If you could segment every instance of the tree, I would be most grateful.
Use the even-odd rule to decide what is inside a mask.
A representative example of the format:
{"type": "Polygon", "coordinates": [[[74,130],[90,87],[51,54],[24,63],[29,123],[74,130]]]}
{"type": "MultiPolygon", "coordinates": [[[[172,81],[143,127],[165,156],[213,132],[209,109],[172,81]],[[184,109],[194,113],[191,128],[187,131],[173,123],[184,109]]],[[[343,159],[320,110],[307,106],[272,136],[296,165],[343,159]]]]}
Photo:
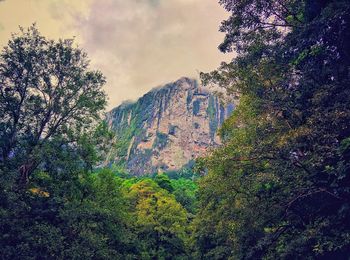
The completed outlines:
{"type": "Polygon", "coordinates": [[[350,9],[348,1],[229,1],[222,0],[222,5],[233,14],[221,27],[226,33],[225,41],[221,47],[224,51],[236,50],[239,54],[231,63],[222,65],[217,71],[202,76],[205,83],[217,83],[232,93],[239,92],[240,104],[230,119],[225,122],[221,132],[225,145],[211,154],[205,161],[210,173],[201,181],[199,211],[195,224],[195,234],[197,253],[201,258],[274,259],[316,258],[321,259],[345,259],[350,253],[349,200],[349,148],[350,94],[349,89],[350,43],[349,39],[350,9]],[[283,31],[282,26],[289,29],[283,31]]]}
{"type": "Polygon", "coordinates": [[[161,188],[166,190],[170,193],[171,193],[175,190],[174,189],[171,182],[169,177],[163,173],[164,174],[157,174],[154,179],[154,180],[161,188]]]}
{"type": "Polygon", "coordinates": [[[74,146],[79,136],[90,129],[100,114],[106,103],[105,95],[101,88],[105,82],[103,75],[97,71],[90,71],[88,67],[89,63],[85,52],[73,46],[73,40],[61,40],[57,41],[49,40],[42,36],[34,26],[26,30],[21,28],[20,34],[14,34],[9,42],[0,55],[0,114],[2,115],[0,123],[0,164],[8,169],[16,168],[21,176],[17,176],[23,183],[27,183],[29,178],[32,173],[42,161],[43,151],[46,151],[51,142],[55,141],[58,149],[63,149],[69,145],[74,146]]]}
{"type": "MultiPolygon", "coordinates": [[[[230,17],[221,23],[220,31],[226,33],[225,38],[219,49],[224,52],[228,52],[235,50],[240,53],[246,53],[255,52],[257,46],[261,45],[272,46],[287,32],[302,25],[305,21],[304,10],[304,6],[310,2],[315,1],[273,0],[260,0],[246,1],[220,0],[220,4],[223,5],[226,10],[231,13],[230,17]]],[[[259,52],[268,52],[268,49],[259,48],[259,52]]]]}
{"type": "Polygon", "coordinates": [[[172,258],[177,259],[188,259],[188,243],[187,239],[189,230],[189,225],[185,209],[176,201],[174,196],[170,194],[165,190],[159,187],[155,182],[150,179],[146,179],[136,183],[129,188],[127,195],[131,205],[131,212],[134,212],[134,226],[138,237],[139,245],[139,254],[142,259],[168,259],[172,258]]]}
{"type": "Polygon", "coordinates": [[[31,184],[35,186],[25,193],[6,193],[7,196],[1,196],[0,226],[2,233],[0,240],[3,259],[35,259],[39,258],[46,259],[81,259],[127,259],[133,255],[136,242],[130,228],[130,217],[127,211],[126,202],[121,193],[121,181],[108,170],[102,170],[97,175],[92,175],[77,168],[72,172],[66,168],[54,173],[34,171],[31,184]]]}
{"type": "Polygon", "coordinates": [[[121,183],[109,171],[102,171],[96,176],[92,175],[92,169],[100,160],[113,137],[104,123],[100,123],[100,115],[106,102],[104,93],[101,89],[105,81],[101,72],[89,70],[87,56],[81,49],[73,47],[73,40],[48,40],[40,35],[34,26],[27,30],[21,29],[20,35],[14,35],[0,55],[0,225],[1,235],[0,239],[1,255],[2,259],[48,259],[79,258],[96,259],[127,258],[132,252],[129,244],[134,242],[132,234],[128,229],[128,216],[124,209],[125,204],[120,191],[121,183]]]}
{"type": "Polygon", "coordinates": [[[190,213],[195,214],[197,207],[196,203],[197,201],[197,192],[198,188],[196,183],[193,181],[189,179],[179,178],[180,179],[171,180],[172,188],[173,186],[174,191],[172,192],[178,202],[190,213]]]}

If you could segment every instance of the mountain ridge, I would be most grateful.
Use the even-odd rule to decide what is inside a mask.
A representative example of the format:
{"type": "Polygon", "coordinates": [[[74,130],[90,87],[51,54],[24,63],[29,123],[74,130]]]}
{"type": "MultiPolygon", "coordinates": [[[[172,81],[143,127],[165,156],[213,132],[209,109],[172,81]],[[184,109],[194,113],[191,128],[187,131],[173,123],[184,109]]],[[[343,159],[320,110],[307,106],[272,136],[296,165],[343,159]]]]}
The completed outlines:
{"type": "Polygon", "coordinates": [[[187,77],[183,77],[178,80],[152,89],[134,102],[123,103],[106,114],[106,120],[111,130],[116,133],[117,143],[116,148],[107,159],[108,163],[115,163],[122,166],[131,174],[140,175],[162,171],[178,170],[192,160],[204,155],[210,147],[214,147],[220,144],[220,140],[216,133],[217,129],[232,112],[234,108],[233,102],[225,107],[209,88],[199,85],[196,80],[187,77]]]}

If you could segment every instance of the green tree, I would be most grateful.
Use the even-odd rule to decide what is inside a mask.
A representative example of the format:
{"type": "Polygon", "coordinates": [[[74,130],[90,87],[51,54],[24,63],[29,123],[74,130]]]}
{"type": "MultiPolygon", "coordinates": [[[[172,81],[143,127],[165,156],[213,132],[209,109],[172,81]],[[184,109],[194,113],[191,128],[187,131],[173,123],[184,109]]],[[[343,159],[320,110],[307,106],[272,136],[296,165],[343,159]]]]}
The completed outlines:
{"type": "Polygon", "coordinates": [[[170,193],[171,193],[175,190],[174,189],[172,185],[172,182],[171,182],[169,177],[163,173],[164,174],[157,174],[154,179],[154,180],[161,188],[166,190],[170,193]]]}
{"type": "Polygon", "coordinates": [[[89,63],[86,54],[81,49],[73,47],[73,40],[61,40],[57,41],[49,40],[42,36],[34,26],[26,30],[22,28],[20,34],[14,34],[0,55],[0,114],[2,115],[0,123],[0,164],[9,169],[17,168],[19,173],[17,177],[22,183],[26,183],[31,174],[42,162],[43,151],[47,152],[51,142],[55,141],[57,146],[75,145],[81,134],[88,131],[94,125],[106,103],[105,95],[101,88],[105,82],[103,75],[97,71],[90,71],[88,67],[89,63]]]}
{"type": "Polygon", "coordinates": [[[174,196],[170,194],[165,190],[161,188],[153,181],[149,179],[145,179],[131,186],[127,193],[132,207],[131,211],[134,212],[135,220],[134,226],[138,237],[140,254],[141,259],[188,259],[188,239],[189,225],[185,209],[175,200],[174,196]]]}
{"type": "Polygon", "coordinates": [[[79,181],[80,189],[75,188],[79,193],[73,193],[60,212],[59,218],[64,224],[60,226],[64,235],[64,240],[65,246],[63,250],[63,256],[70,259],[74,258],[79,259],[83,258],[88,259],[126,259],[133,256],[135,238],[129,228],[129,216],[127,210],[126,201],[123,197],[121,191],[121,186],[122,180],[118,178],[109,170],[105,169],[94,175],[81,176],[79,181]]]}
{"type": "Polygon", "coordinates": [[[0,112],[2,116],[0,120],[0,226],[1,234],[0,239],[1,259],[118,259],[132,257],[132,249],[133,237],[128,228],[128,218],[124,201],[120,190],[121,181],[108,171],[103,171],[96,175],[92,175],[91,169],[99,162],[113,137],[104,123],[100,124],[100,114],[106,102],[105,95],[101,89],[105,81],[101,73],[89,70],[87,56],[81,49],[73,47],[73,40],[60,40],[56,42],[42,37],[34,26],[12,37],[0,56],[0,112]]]}
{"type": "Polygon", "coordinates": [[[172,193],[175,197],[177,202],[178,202],[190,213],[195,214],[197,207],[197,192],[198,188],[196,183],[193,181],[188,179],[180,178],[175,180],[171,180],[171,184],[174,190],[172,193]]]}
{"type": "Polygon", "coordinates": [[[240,97],[240,104],[230,119],[226,121],[220,132],[226,144],[205,160],[209,172],[200,185],[200,200],[194,235],[198,257],[209,259],[233,258],[238,259],[316,259],[346,259],[350,250],[350,233],[348,204],[350,196],[348,188],[350,184],[348,148],[350,111],[349,94],[350,37],[349,33],[350,9],[348,1],[237,1],[223,0],[222,5],[233,14],[222,26],[222,31],[226,32],[226,38],[220,48],[225,51],[236,50],[239,56],[230,63],[222,65],[217,71],[202,76],[205,83],[214,82],[226,88],[229,93],[237,93],[240,97]]]}

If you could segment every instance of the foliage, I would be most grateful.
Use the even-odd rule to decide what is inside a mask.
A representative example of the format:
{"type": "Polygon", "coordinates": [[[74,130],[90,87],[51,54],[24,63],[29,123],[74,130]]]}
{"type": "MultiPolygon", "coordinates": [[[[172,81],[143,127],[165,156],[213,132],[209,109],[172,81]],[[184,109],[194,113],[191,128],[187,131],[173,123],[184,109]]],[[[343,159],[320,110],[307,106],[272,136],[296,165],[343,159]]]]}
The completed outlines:
{"type": "Polygon", "coordinates": [[[197,184],[193,181],[188,179],[180,178],[181,179],[171,180],[171,185],[173,190],[172,193],[175,197],[177,201],[178,202],[190,213],[195,214],[195,213],[197,209],[197,188],[198,190],[197,184]]]}
{"type": "Polygon", "coordinates": [[[99,71],[89,71],[87,55],[80,48],[73,48],[73,40],[60,40],[56,42],[42,37],[34,25],[27,30],[21,29],[21,34],[14,34],[0,55],[0,114],[2,115],[0,123],[0,163],[10,169],[21,168],[18,178],[22,183],[26,183],[31,174],[42,162],[48,151],[52,151],[51,147],[62,149],[68,145],[75,146],[83,133],[88,134],[94,125],[106,103],[105,95],[101,88],[105,81],[104,77],[99,71]]]}
{"type": "Polygon", "coordinates": [[[101,259],[120,258],[128,255],[129,244],[133,241],[132,235],[127,229],[127,216],[125,208],[125,203],[121,197],[118,184],[111,173],[105,171],[95,177],[83,172],[63,172],[52,174],[45,172],[33,172],[33,188],[25,193],[8,193],[2,192],[1,223],[2,236],[0,241],[3,259],[24,259],[51,258],[56,259],[69,258],[82,258],[90,259],[97,258],[101,259]]]}
{"type": "Polygon", "coordinates": [[[104,124],[98,123],[100,113],[106,103],[105,95],[101,89],[105,79],[100,72],[89,71],[87,55],[80,49],[73,47],[73,40],[60,40],[56,42],[42,37],[34,26],[27,30],[21,29],[20,35],[14,35],[0,55],[0,74],[1,86],[0,109],[2,117],[0,123],[0,142],[1,146],[0,167],[0,226],[1,232],[0,243],[2,259],[72,259],[76,258],[101,259],[122,258],[129,255],[128,246],[132,239],[132,233],[128,231],[125,204],[119,190],[118,184],[107,171],[93,177],[90,170],[101,158],[112,136],[104,124]]]}
{"type": "Polygon", "coordinates": [[[223,22],[221,29],[226,33],[225,42],[219,47],[224,51],[236,50],[239,56],[230,63],[222,65],[218,70],[202,76],[205,83],[214,82],[227,89],[228,94],[239,93],[241,102],[231,117],[224,124],[220,132],[225,142],[223,147],[213,152],[204,162],[210,172],[200,183],[199,198],[199,210],[195,222],[194,240],[197,258],[205,259],[345,259],[350,253],[349,198],[349,158],[346,151],[350,130],[348,123],[350,119],[349,87],[350,43],[349,39],[350,9],[348,1],[232,1],[222,0],[221,4],[232,13],[230,18],[223,22]]]}
{"type": "Polygon", "coordinates": [[[132,185],[127,191],[127,195],[131,205],[131,211],[134,212],[135,218],[134,224],[138,239],[140,242],[141,259],[167,259],[171,258],[178,259],[187,259],[188,255],[188,241],[186,241],[188,231],[188,221],[186,211],[175,199],[168,191],[161,188],[153,181],[149,179],[145,179],[132,185]]]}
{"type": "Polygon", "coordinates": [[[158,185],[160,187],[165,190],[166,190],[170,193],[171,193],[175,190],[174,189],[170,180],[168,176],[164,174],[159,174],[155,176],[154,180],[158,185]]]}

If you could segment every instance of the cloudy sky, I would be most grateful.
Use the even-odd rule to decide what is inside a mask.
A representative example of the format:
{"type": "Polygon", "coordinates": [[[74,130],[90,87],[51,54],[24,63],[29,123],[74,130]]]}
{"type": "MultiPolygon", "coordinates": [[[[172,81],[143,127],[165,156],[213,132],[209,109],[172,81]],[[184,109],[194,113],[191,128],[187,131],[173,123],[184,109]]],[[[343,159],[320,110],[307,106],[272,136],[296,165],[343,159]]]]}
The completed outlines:
{"type": "Polygon", "coordinates": [[[43,35],[54,39],[75,37],[77,43],[87,51],[91,61],[91,66],[101,70],[107,78],[107,84],[105,89],[109,97],[108,110],[125,100],[135,100],[154,87],[173,81],[183,76],[198,77],[198,71],[209,71],[215,69],[222,61],[231,59],[233,54],[223,55],[216,48],[223,38],[223,34],[218,32],[219,23],[228,16],[216,0],[6,0],[0,2],[0,46],[6,44],[12,32],[18,32],[18,26],[27,27],[35,22],[43,35]]]}

